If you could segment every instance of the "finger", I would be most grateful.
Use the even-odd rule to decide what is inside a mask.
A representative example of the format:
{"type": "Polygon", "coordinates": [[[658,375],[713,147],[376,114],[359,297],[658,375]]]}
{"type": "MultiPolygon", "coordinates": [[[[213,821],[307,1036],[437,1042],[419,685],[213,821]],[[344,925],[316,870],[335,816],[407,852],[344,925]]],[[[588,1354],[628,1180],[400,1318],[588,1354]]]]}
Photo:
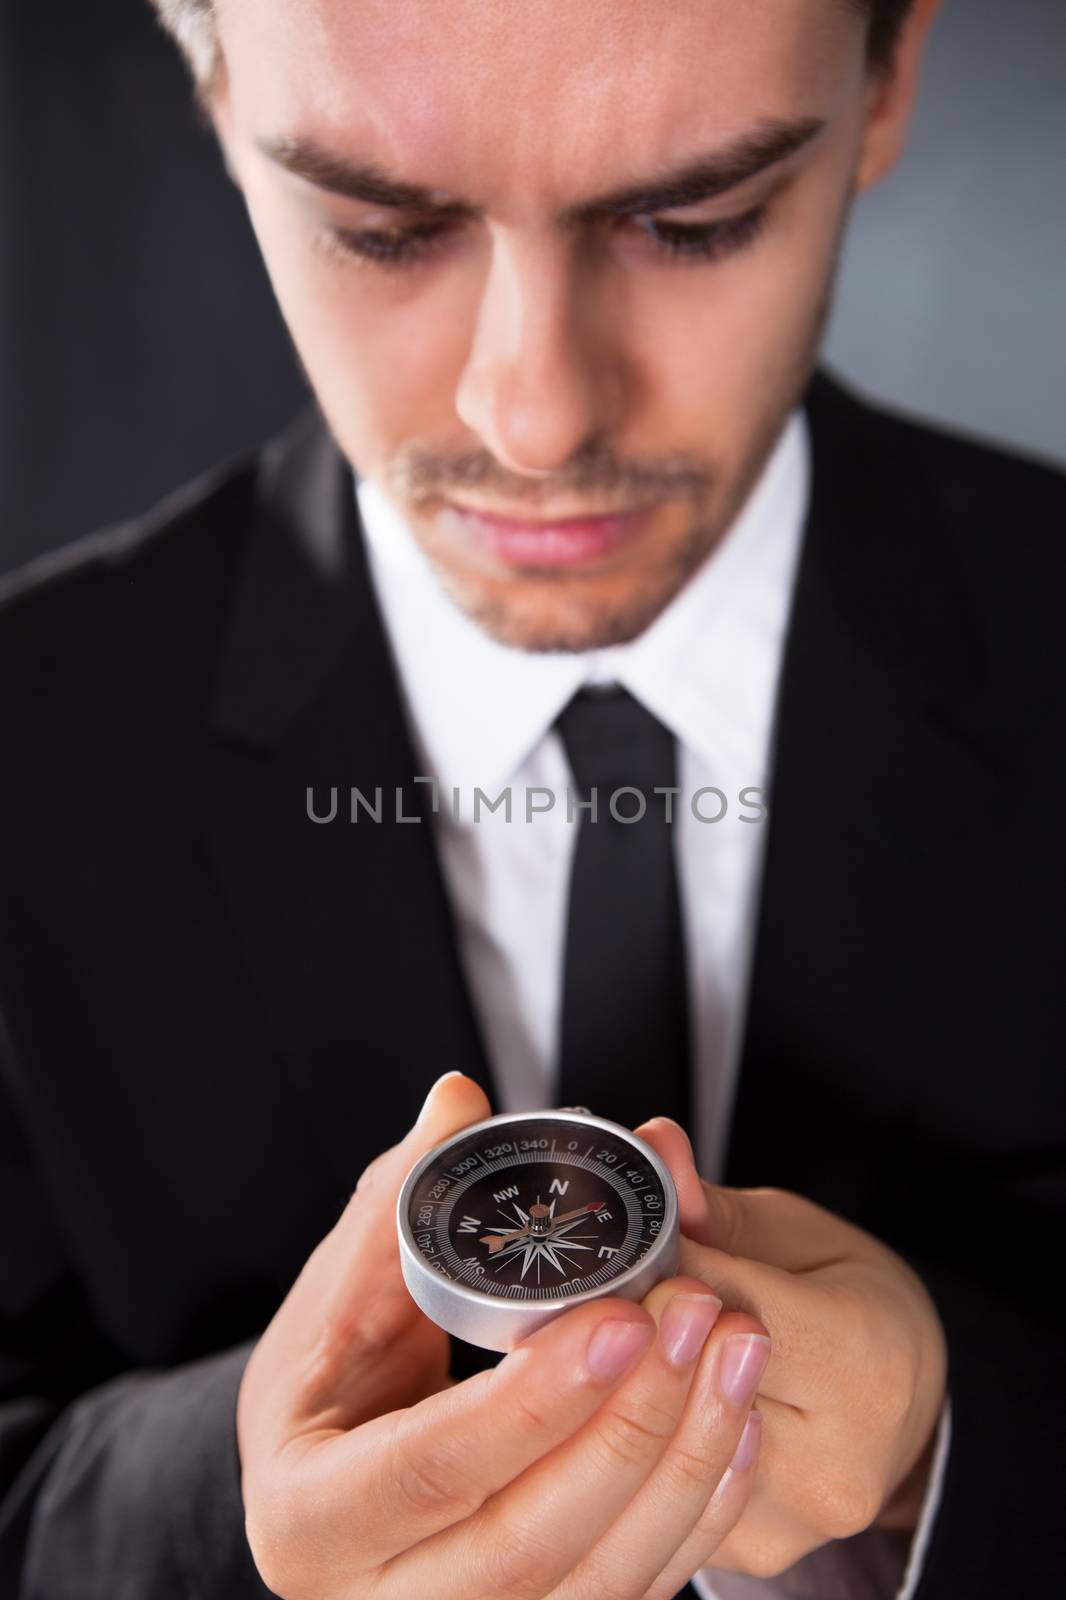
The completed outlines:
{"type": "Polygon", "coordinates": [[[399,1192],[413,1165],[438,1143],[492,1114],[490,1102],[479,1084],[459,1072],[448,1072],[433,1083],[418,1118],[402,1140],[371,1161],[360,1176],[355,1191],[330,1236],[332,1252],[341,1259],[342,1273],[337,1287],[339,1298],[360,1293],[367,1281],[376,1283],[378,1273],[386,1265],[400,1267],[394,1213],[399,1192]]]}
{"type": "Polygon", "coordinates": [[[707,1220],[707,1201],[696,1165],[692,1145],[684,1128],[672,1118],[659,1116],[649,1120],[634,1130],[637,1135],[654,1148],[670,1170],[678,1196],[680,1229],[687,1237],[710,1243],[703,1235],[707,1220]]]}
{"type": "Polygon", "coordinates": [[[915,1342],[894,1308],[893,1289],[880,1268],[870,1263],[851,1264],[813,1274],[798,1274],[726,1254],[682,1238],[679,1264],[681,1271],[709,1285],[729,1309],[743,1309],[764,1323],[773,1339],[773,1354],[759,1393],[795,1409],[820,1416],[865,1417],[862,1432],[867,1450],[886,1428],[889,1436],[898,1439],[899,1411],[914,1400],[915,1342]]]}
{"type": "Polygon", "coordinates": [[[730,1309],[742,1309],[762,1321],[773,1338],[773,1355],[760,1392],[784,1404],[808,1411],[836,1407],[846,1378],[861,1386],[880,1359],[877,1278],[882,1271],[880,1248],[858,1230],[800,1197],[782,1191],[717,1189],[698,1178],[686,1134],[672,1119],[655,1118],[636,1131],[658,1151],[671,1170],[679,1196],[682,1224],[680,1271],[705,1281],[730,1309]],[[871,1293],[857,1292],[869,1280],[871,1293]]]}
{"type": "Polygon", "coordinates": [[[765,1488],[767,1449],[767,1423],[764,1419],[758,1472],[741,1515],[703,1562],[712,1564],[716,1572],[741,1574],[750,1580],[753,1572],[783,1573],[812,1552],[825,1547],[828,1537],[799,1522],[778,1504],[773,1490],[765,1488]]]}
{"type": "Polygon", "coordinates": [[[409,1389],[411,1371],[422,1372],[431,1388],[444,1378],[450,1349],[446,1334],[425,1318],[409,1294],[401,1271],[395,1219],[396,1201],[406,1175],[421,1155],[451,1134],[492,1113],[481,1086],[459,1073],[448,1073],[434,1083],[419,1118],[403,1139],[369,1164],[339,1220],[311,1254],[275,1318],[271,1333],[280,1367],[293,1377],[273,1407],[260,1407],[259,1423],[290,1438],[318,1428],[322,1412],[336,1413],[335,1422],[348,1426],[400,1404],[389,1370],[398,1363],[409,1389]]]}
{"type": "MultiPolygon", "coordinates": [[[[459,1570],[470,1575],[469,1587],[474,1594],[549,1594],[566,1578],[628,1506],[665,1451],[682,1414],[697,1362],[698,1351],[719,1311],[716,1298],[700,1294],[700,1320],[695,1345],[682,1362],[669,1359],[674,1330],[666,1330],[624,1382],[617,1387],[584,1426],[495,1495],[475,1516],[435,1538],[401,1564],[406,1594],[418,1592],[437,1570],[459,1570]]],[[[723,1470],[733,1449],[731,1445],[721,1462],[723,1470]]]]}
{"type": "MultiPolygon", "coordinates": [[[[770,1333],[773,1353],[760,1387],[760,1394],[801,1411],[837,1407],[843,1377],[856,1371],[857,1362],[851,1306],[836,1301],[833,1290],[810,1276],[792,1273],[694,1243],[682,1237],[679,1270],[709,1286],[729,1310],[740,1310],[757,1319],[770,1333]]],[[[869,1351],[868,1339],[859,1348],[869,1351]]]]}
{"type": "Polygon", "coordinates": [[[682,1230],[689,1238],[732,1254],[774,1265],[793,1272],[807,1272],[849,1256],[860,1258],[879,1249],[872,1237],[809,1200],[788,1191],[770,1188],[741,1189],[712,1185],[698,1175],[690,1142],[683,1128],[671,1118],[658,1117],[634,1130],[659,1153],[670,1169],[679,1196],[682,1230]]]}
{"type": "MultiPolygon", "coordinates": [[[[719,1318],[701,1354],[694,1357],[694,1369],[681,1417],[659,1460],[615,1522],[560,1589],[560,1600],[590,1600],[605,1593],[644,1596],[666,1571],[676,1572],[681,1551],[691,1557],[696,1539],[700,1547],[689,1571],[680,1574],[675,1590],[705,1561],[739,1516],[747,1496],[759,1425],[758,1418],[752,1425],[735,1473],[736,1482],[727,1482],[731,1465],[737,1455],[770,1348],[764,1330],[753,1318],[727,1313],[719,1318]]],[[[668,1347],[691,1299],[688,1295],[665,1298],[652,1294],[645,1303],[660,1324],[660,1341],[668,1347]]]]}
{"type": "Polygon", "coordinates": [[[469,1125],[491,1115],[491,1105],[478,1083],[456,1071],[440,1077],[430,1090],[419,1117],[403,1139],[377,1157],[365,1168],[345,1209],[308,1264],[318,1278],[329,1284],[322,1310],[324,1318],[345,1324],[354,1313],[365,1332],[367,1300],[377,1303],[385,1290],[399,1293],[403,1286],[394,1213],[399,1192],[412,1166],[434,1146],[469,1125]]]}
{"type": "Polygon", "coordinates": [[[646,1600],[665,1600],[702,1567],[712,1563],[715,1570],[749,1575],[767,1563],[776,1572],[783,1571],[830,1539],[849,1537],[860,1529],[853,1516],[862,1507],[847,1494],[840,1500],[840,1484],[850,1485],[866,1475],[868,1464],[857,1459],[850,1468],[816,1419],[766,1398],[761,1389],[750,1415],[758,1428],[757,1457],[745,1463],[753,1441],[744,1441],[691,1537],[649,1591],[646,1600]],[[727,1499],[734,1514],[728,1514],[721,1502],[727,1499]],[[828,1508],[831,1527],[822,1528],[828,1508]],[[803,1462],[803,1471],[796,1472],[796,1461],[803,1462]],[[838,1521],[832,1508],[844,1512],[838,1521]]]}
{"type": "MultiPolygon", "coordinates": [[[[425,1399],[412,1407],[372,1419],[313,1453],[317,1490],[346,1519],[361,1559],[375,1568],[428,1539],[427,1549],[439,1551],[432,1536],[473,1515],[493,1497],[587,1422],[655,1339],[655,1324],[645,1311],[629,1302],[604,1300],[557,1317],[515,1347],[498,1365],[425,1399]]],[[[421,1593],[423,1579],[410,1570],[397,1580],[396,1594],[421,1593]]],[[[428,1582],[437,1553],[423,1574],[428,1582]]]]}
{"type": "Polygon", "coordinates": [[[748,1415],[734,1456],[691,1534],[647,1591],[646,1600],[671,1600],[678,1590],[706,1565],[718,1559],[718,1552],[741,1523],[750,1505],[760,1458],[763,1423],[761,1411],[754,1406],[748,1415]]]}

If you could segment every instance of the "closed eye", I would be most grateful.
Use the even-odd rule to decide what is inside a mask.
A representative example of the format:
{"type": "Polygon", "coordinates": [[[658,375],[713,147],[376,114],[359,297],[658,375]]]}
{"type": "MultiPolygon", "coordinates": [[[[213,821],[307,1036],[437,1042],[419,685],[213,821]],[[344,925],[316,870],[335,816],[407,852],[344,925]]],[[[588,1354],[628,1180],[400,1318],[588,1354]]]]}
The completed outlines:
{"type": "MultiPolygon", "coordinates": [[[[637,216],[621,220],[619,226],[636,228],[655,252],[669,257],[711,262],[738,251],[754,241],[767,217],[768,207],[766,202],[741,215],[710,222],[689,224],[665,221],[651,216],[637,216]]],[[[390,269],[418,264],[439,251],[460,225],[458,219],[444,219],[403,227],[375,230],[329,229],[328,244],[346,254],[390,269]]]]}
{"type": "Polygon", "coordinates": [[[639,218],[633,219],[648,235],[657,247],[671,255],[695,257],[704,260],[713,260],[741,249],[754,240],[766,219],[768,207],[763,204],[739,216],[702,224],[687,224],[666,222],[653,218],[639,218]]]}

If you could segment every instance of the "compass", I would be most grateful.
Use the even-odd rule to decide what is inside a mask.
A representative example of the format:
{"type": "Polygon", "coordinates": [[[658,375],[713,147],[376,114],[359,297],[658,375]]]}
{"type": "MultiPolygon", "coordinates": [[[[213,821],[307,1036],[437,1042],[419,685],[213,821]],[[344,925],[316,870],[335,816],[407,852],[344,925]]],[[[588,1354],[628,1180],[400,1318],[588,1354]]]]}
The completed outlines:
{"type": "Polygon", "coordinates": [[[489,1350],[506,1351],[541,1325],[576,1304],[610,1295],[640,1301],[656,1283],[676,1273],[680,1246],[677,1196],[670,1173],[654,1149],[626,1128],[577,1107],[492,1116],[460,1131],[425,1154],[409,1172],[398,1199],[397,1220],[402,1273],[412,1297],[428,1317],[455,1337],[489,1350]]]}

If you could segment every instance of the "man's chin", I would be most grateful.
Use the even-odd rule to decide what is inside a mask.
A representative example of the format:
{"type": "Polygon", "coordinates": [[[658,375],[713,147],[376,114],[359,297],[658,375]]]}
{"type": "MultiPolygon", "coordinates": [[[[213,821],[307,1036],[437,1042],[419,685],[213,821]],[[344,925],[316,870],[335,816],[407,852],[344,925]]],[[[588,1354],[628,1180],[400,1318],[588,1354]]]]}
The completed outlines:
{"type": "Polygon", "coordinates": [[[682,569],[667,574],[660,570],[622,584],[615,577],[609,584],[565,574],[532,577],[524,575],[490,581],[448,571],[435,563],[438,579],[453,603],[488,636],[508,647],[533,653],[585,652],[631,642],[646,630],[684,584],[694,567],[687,561],[682,569]]]}

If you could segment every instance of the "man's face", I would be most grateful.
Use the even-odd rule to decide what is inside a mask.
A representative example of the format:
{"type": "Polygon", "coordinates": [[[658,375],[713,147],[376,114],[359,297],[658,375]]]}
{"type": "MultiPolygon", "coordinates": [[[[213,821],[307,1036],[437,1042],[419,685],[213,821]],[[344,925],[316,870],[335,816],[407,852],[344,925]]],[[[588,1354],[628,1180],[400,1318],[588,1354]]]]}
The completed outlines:
{"type": "Polygon", "coordinates": [[[726,530],[810,373],[826,310],[841,231],[859,173],[875,92],[865,64],[865,23],[843,0],[587,0],[221,0],[219,20],[225,72],[213,109],[293,339],[331,428],[348,458],[392,497],[452,598],[494,636],[525,649],[587,649],[632,638],[661,611],[726,530]]]}

